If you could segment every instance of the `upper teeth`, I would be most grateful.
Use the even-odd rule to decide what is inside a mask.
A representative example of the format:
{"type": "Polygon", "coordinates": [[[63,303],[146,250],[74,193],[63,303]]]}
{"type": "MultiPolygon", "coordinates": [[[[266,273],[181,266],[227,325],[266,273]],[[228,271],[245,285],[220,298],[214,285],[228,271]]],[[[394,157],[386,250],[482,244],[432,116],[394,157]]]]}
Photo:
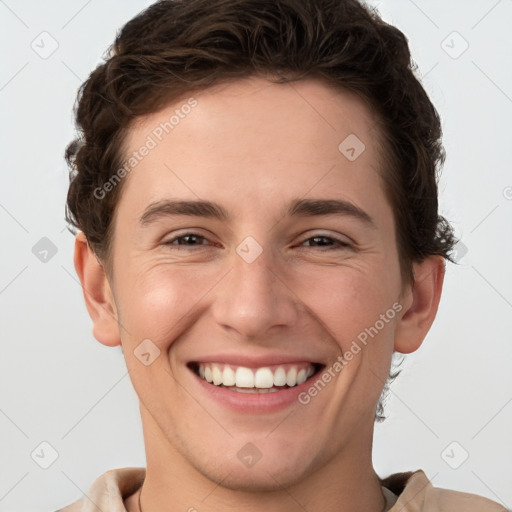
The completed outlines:
{"type": "Polygon", "coordinates": [[[300,364],[284,365],[269,367],[262,367],[255,369],[244,367],[232,367],[228,365],[212,363],[199,363],[199,375],[207,381],[218,386],[222,385],[228,387],[236,386],[242,388],[271,388],[275,386],[291,386],[299,385],[306,381],[315,371],[312,364],[300,364]]]}

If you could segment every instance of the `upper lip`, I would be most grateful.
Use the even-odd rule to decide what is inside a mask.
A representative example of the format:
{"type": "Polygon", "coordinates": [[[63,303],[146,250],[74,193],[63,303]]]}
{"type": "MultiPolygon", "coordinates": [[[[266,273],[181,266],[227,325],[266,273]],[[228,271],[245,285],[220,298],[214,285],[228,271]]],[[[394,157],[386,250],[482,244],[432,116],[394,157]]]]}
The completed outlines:
{"type": "Polygon", "coordinates": [[[257,368],[283,364],[297,364],[301,363],[322,364],[318,358],[300,357],[292,355],[280,354],[273,354],[262,356],[253,356],[237,354],[226,354],[218,353],[196,358],[197,359],[191,360],[189,364],[200,363],[223,363],[238,367],[257,368]]]}

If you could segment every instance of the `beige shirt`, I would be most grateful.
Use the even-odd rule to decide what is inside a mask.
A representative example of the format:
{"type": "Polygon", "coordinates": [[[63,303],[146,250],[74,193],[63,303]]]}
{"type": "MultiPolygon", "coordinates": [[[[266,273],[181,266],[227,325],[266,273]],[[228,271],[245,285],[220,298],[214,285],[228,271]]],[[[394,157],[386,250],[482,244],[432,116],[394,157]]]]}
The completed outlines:
{"type": "MultiPolygon", "coordinates": [[[[387,502],[387,506],[384,512],[508,512],[505,508],[497,503],[488,499],[474,495],[460,492],[434,488],[422,470],[411,472],[394,474],[382,481],[382,489],[387,502]]],[[[58,510],[57,512],[127,512],[123,500],[139,489],[145,479],[145,468],[122,468],[108,471],[96,479],[85,496],[72,504],[58,510]]]]}

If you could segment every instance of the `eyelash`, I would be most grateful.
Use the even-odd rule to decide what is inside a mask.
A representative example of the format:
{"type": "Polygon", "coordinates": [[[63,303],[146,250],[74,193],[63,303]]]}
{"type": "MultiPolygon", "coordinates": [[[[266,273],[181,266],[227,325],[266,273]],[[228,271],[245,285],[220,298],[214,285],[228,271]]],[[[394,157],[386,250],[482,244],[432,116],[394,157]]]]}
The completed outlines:
{"type": "MultiPolygon", "coordinates": [[[[333,250],[341,250],[352,247],[350,246],[352,245],[344,241],[331,236],[323,235],[319,234],[305,239],[302,243],[315,239],[321,238],[329,240],[333,242],[333,245],[307,246],[305,247],[326,247],[322,251],[333,250]]],[[[187,249],[195,249],[201,247],[206,244],[193,245],[181,244],[173,243],[178,240],[183,239],[189,236],[193,236],[207,241],[207,238],[197,233],[191,232],[187,232],[164,243],[164,245],[173,246],[177,247],[178,250],[187,249]]]]}

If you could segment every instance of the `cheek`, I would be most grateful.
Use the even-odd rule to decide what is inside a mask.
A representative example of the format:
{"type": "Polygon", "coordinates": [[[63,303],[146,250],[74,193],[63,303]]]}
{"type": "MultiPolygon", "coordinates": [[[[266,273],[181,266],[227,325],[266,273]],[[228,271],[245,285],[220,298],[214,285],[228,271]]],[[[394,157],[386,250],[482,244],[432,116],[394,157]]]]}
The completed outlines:
{"type": "MultiPolygon", "coordinates": [[[[307,297],[307,308],[316,315],[318,321],[326,328],[342,350],[346,350],[353,340],[379,320],[381,314],[385,314],[393,306],[394,288],[386,280],[380,279],[378,272],[370,272],[366,269],[351,267],[340,267],[329,269],[315,269],[303,274],[295,286],[301,289],[296,293],[300,297],[307,297]]],[[[390,326],[391,322],[387,322],[386,329],[390,326]]]]}
{"type": "MultiPolygon", "coordinates": [[[[149,339],[158,346],[161,351],[166,351],[181,334],[194,326],[215,299],[216,292],[215,288],[225,273],[229,270],[229,266],[186,264],[177,265],[157,261],[137,264],[136,259],[132,259],[129,265],[125,265],[124,279],[117,288],[121,299],[120,320],[126,331],[122,342],[133,348],[145,339],[149,339]]],[[[325,266],[305,264],[295,268],[281,268],[280,279],[287,285],[282,287],[280,300],[301,301],[306,308],[309,318],[305,323],[321,325],[342,351],[346,350],[353,340],[376,322],[393,304],[395,292],[399,284],[397,280],[398,270],[392,272],[386,262],[370,258],[366,263],[353,263],[335,266],[325,266]]],[[[390,325],[386,324],[386,332],[390,325]]]]}
{"type": "Polygon", "coordinates": [[[167,351],[177,336],[195,322],[202,307],[202,300],[213,287],[218,279],[218,273],[204,272],[196,266],[187,268],[183,266],[160,265],[156,264],[150,268],[142,268],[127,275],[123,292],[122,316],[121,320],[128,333],[125,340],[131,345],[139,343],[143,339],[149,339],[158,346],[160,350],[167,351]]]}

